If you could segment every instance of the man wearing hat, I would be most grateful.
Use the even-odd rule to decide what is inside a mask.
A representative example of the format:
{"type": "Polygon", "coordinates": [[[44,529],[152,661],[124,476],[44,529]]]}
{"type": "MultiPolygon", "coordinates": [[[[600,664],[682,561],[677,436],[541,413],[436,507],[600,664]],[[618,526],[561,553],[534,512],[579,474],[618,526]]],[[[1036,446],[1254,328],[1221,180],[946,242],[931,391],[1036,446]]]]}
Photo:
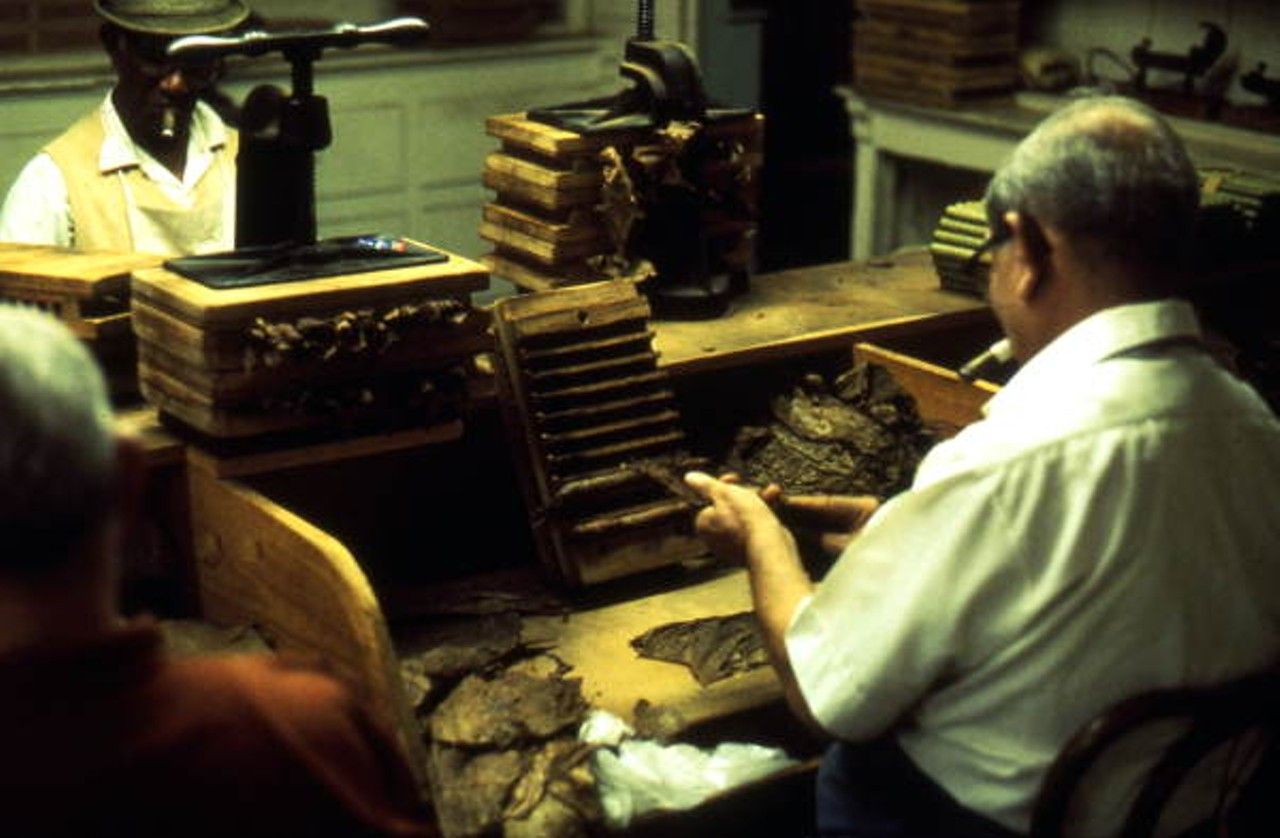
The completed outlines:
{"type": "Polygon", "coordinates": [[[214,252],[234,248],[237,136],[199,96],[214,86],[222,69],[218,63],[178,64],[165,55],[167,46],[179,36],[225,32],[243,24],[250,15],[242,0],[94,0],[94,8],[104,20],[99,35],[116,74],[116,84],[100,105],[47,146],[23,169],[0,210],[0,240],[30,243],[175,255],[214,252]]]}

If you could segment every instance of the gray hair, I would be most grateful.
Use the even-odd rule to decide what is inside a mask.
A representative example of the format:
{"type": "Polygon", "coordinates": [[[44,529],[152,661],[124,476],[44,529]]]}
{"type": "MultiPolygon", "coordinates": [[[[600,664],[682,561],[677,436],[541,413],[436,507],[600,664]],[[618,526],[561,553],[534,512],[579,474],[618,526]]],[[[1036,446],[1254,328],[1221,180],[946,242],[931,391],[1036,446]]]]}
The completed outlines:
{"type": "Polygon", "coordinates": [[[37,573],[68,558],[72,547],[102,521],[109,507],[115,470],[115,439],[111,408],[103,377],[93,357],[62,323],[41,312],[0,304],[0,535],[6,543],[0,549],[0,572],[37,573]]]}
{"type": "Polygon", "coordinates": [[[1199,196],[1197,175],[1183,144],[1164,118],[1143,104],[1122,96],[1089,97],[1069,104],[1043,121],[1015,150],[1010,160],[994,175],[986,194],[987,215],[994,232],[1000,229],[1004,212],[1015,211],[1029,215],[1042,224],[1060,231],[1091,251],[1095,258],[1117,262],[1145,274],[1179,273],[1193,239],[1199,196]]]}

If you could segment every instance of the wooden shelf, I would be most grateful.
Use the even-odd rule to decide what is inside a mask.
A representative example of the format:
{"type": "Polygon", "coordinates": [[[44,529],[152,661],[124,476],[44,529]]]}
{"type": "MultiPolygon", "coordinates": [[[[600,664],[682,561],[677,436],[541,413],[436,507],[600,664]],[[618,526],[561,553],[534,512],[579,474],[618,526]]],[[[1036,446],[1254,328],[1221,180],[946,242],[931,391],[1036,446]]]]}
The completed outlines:
{"type": "Polygon", "coordinates": [[[704,372],[824,350],[850,348],[856,341],[877,341],[936,329],[942,324],[958,326],[990,320],[989,307],[979,298],[942,289],[926,249],[906,250],[868,263],[843,262],[756,276],[746,294],[733,301],[725,317],[701,321],[654,321],[660,365],[674,374],[704,372]]]}

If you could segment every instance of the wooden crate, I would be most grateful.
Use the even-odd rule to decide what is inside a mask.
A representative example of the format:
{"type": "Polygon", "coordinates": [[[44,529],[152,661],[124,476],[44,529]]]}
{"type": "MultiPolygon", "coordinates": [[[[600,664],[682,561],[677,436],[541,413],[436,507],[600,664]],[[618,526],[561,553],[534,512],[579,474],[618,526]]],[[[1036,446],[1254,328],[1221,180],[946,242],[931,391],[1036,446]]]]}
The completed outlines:
{"type": "Polygon", "coordinates": [[[142,391],[162,412],[212,438],[239,438],[280,431],[372,422],[380,425],[412,420],[395,401],[421,398],[412,411],[420,417],[451,398],[444,388],[458,386],[456,368],[489,346],[486,316],[470,307],[469,293],[487,287],[487,271],[478,264],[454,255],[446,263],[251,287],[215,290],[161,268],[136,273],[133,294],[142,391]]]}
{"type": "MultiPolygon", "coordinates": [[[[482,181],[496,193],[494,201],[486,206],[479,233],[495,247],[484,260],[494,273],[527,290],[542,290],[621,277],[644,253],[628,252],[611,231],[609,214],[605,211],[607,167],[603,154],[613,151],[623,158],[639,147],[654,145],[659,138],[653,129],[636,129],[597,134],[579,134],[527,119],[523,113],[489,117],[485,131],[502,142],[502,149],[487,156],[482,181]]],[[[702,224],[712,237],[712,270],[746,271],[751,260],[750,242],[755,228],[755,182],[763,157],[763,117],[757,116],[707,124],[704,137],[718,149],[731,149],[736,162],[712,161],[704,174],[710,179],[742,176],[745,206],[727,214],[724,209],[708,208],[702,224]]]]}

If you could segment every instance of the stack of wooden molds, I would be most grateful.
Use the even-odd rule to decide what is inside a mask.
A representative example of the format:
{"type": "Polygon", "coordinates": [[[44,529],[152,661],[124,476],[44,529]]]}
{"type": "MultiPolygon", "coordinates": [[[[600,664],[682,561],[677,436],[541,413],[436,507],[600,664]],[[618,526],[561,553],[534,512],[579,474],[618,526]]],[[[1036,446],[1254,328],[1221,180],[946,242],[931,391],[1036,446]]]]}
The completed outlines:
{"type": "Polygon", "coordinates": [[[0,300],[41,309],[60,319],[88,346],[102,366],[113,400],[122,404],[139,396],[136,372],[136,349],[130,325],[129,280],[132,270],[159,265],[164,257],[105,251],[78,251],[46,246],[14,244],[0,244],[0,300]]]}
{"type": "Polygon", "coordinates": [[[680,561],[706,552],[690,528],[697,503],[682,491],[681,472],[706,463],[685,453],[685,436],[665,372],[658,368],[649,325],[650,308],[631,282],[615,281],[502,299],[495,305],[493,316],[499,354],[498,386],[505,423],[512,440],[540,560],[552,577],[571,586],[591,584],[680,561]]]}
{"type": "Polygon", "coordinates": [[[1017,81],[1017,33],[1019,1],[1015,0],[856,0],[853,41],[855,86],[864,93],[930,106],[957,107],[977,99],[1012,92],[1017,81]]]}
{"type": "Polygon", "coordinates": [[[974,254],[987,239],[988,229],[984,207],[980,200],[952,204],[947,207],[935,230],[929,248],[942,288],[982,297],[987,285],[991,263],[991,253],[986,253],[974,260],[974,254]]]}
{"type": "Polygon", "coordinates": [[[444,263],[240,288],[214,289],[161,268],[137,272],[133,284],[134,327],[138,337],[139,377],[143,393],[164,414],[210,438],[241,438],[299,429],[373,429],[430,424],[452,418],[465,388],[464,367],[475,354],[488,349],[487,318],[470,307],[469,293],[488,287],[487,273],[481,265],[453,255],[444,263]]]}
{"type": "MultiPolygon", "coordinates": [[[[483,183],[496,193],[494,201],[486,205],[479,234],[494,244],[494,251],[484,258],[493,273],[526,290],[542,290],[627,276],[638,253],[622,253],[608,225],[622,223],[618,215],[632,212],[637,219],[654,208],[641,206],[606,208],[606,160],[622,160],[639,148],[658,142],[653,128],[594,134],[580,134],[526,119],[524,113],[489,117],[485,130],[502,142],[501,150],[487,156],[483,183]]],[[[715,206],[708,207],[702,228],[712,238],[710,271],[729,273],[747,271],[751,265],[756,222],[753,191],[763,157],[763,116],[709,123],[704,129],[708,142],[722,146],[735,161],[721,164],[746,198],[740,203],[751,209],[734,212],[715,206]]],[[[612,195],[619,195],[615,178],[612,195]]]]}

